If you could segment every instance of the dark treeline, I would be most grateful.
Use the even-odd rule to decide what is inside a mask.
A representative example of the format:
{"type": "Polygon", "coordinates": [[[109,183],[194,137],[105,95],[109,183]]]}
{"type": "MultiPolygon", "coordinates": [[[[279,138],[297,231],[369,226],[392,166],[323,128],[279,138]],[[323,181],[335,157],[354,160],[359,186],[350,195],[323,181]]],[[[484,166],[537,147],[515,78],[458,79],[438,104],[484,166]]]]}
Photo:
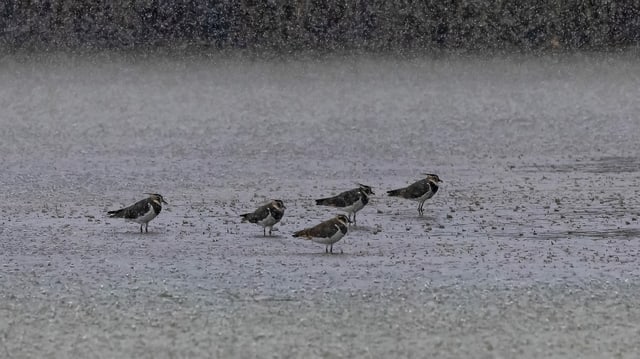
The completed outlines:
{"type": "Polygon", "coordinates": [[[130,49],[163,46],[209,46],[217,48],[242,48],[280,50],[313,49],[345,49],[390,50],[439,48],[480,50],[487,49],[521,49],[530,50],[550,48],[596,49],[639,44],[640,35],[640,0],[615,1],[559,0],[520,1],[516,0],[350,0],[222,0],[216,1],[186,0],[1,0],[0,5],[0,43],[3,48],[18,49],[119,48],[130,49]]]}

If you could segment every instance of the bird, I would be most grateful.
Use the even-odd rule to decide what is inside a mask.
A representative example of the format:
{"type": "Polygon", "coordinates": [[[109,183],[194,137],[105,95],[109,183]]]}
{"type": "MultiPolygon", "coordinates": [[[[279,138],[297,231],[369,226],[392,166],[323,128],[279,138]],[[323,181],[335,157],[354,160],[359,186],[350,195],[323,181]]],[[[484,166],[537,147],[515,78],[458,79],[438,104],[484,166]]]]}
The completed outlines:
{"type": "Polygon", "coordinates": [[[373,195],[375,194],[370,186],[359,184],[359,187],[354,189],[343,192],[333,197],[324,198],[316,200],[316,205],[332,206],[344,211],[347,212],[349,220],[351,220],[351,214],[353,214],[353,221],[354,225],[357,225],[356,218],[356,213],[364,207],[369,201],[369,195],[373,195]]]}
{"type": "Polygon", "coordinates": [[[425,174],[426,178],[418,181],[406,187],[398,189],[387,191],[389,196],[394,196],[412,200],[419,202],[418,209],[418,213],[422,216],[424,212],[423,206],[425,201],[433,196],[438,190],[438,183],[442,182],[437,174],[425,174]]]}
{"type": "Polygon", "coordinates": [[[298,231],[293,234],[293,237],[302,237],[317,243],[325,244],[325,253],[329,253],[333,254],[333,244],[339,241],[348,231],[348,224],[351,223],[350,219],[343,214],[340,214],[315,226],[298,231]]]}
{"type": "Polygon", "coordinates": [[[253,212],[242,214],[242,222],[248,222],[257,224],[263,227],[263,233],[266,238],[266,228],[269,227],[269,235],[272,236],[272,227],[282,219],[286,208],[282,200],[276,199],[266,204],[262,205],[253,212]]]}
{"type": "Polygon", "coordinates": [[[148,223],[160,213],[162,208],[162,203],[167,204],[162,195],[155,193],[144,193],[150,196],[148,198],[141,200],[130,206],[120,209],[106,212],[110,218],[123,218],[127,221],[135,222],[140,224],[140,232],[143,233],[143,224],[145,227],[145,232],[148,232],[148,223]]]}

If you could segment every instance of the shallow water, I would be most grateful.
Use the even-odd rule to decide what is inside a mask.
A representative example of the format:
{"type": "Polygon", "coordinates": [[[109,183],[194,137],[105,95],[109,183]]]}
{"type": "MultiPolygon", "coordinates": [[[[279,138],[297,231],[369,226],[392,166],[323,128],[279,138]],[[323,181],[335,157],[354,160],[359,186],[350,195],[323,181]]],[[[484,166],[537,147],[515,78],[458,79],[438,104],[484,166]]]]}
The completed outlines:
{"type": "Polygon", "coordinates": [[[286,59],[247,59],[239,56],[131,57],[109,54],[87,57],[59,54],[35,57],[4,57],[0,62],[0,115],[1,250],[3,303],[0,327],[5,351],[13,356],[197,356],[215,352],[217,356],[373,356],[414,356],[426,352],[441,356],[595,357],[632,355],[637,350],[638,316],[638,198],[640,64],[632,54],[616,54],[447,58],[334,57],[286,59]],[[314,200],[352,188],[357,181],[373,186],[377,196],[358,215],[358,226],[333,248],[344,253],[324,256],[324,246],[289,237],[292,232],[330,217],[337,211],[313,205],[314,200]],[[106,218],[105,211],[140,200],[144,192],[160,192],[170,204],[149,226],[151,233],[140,235],[137,225],[106,218]],[[415,182],[426,172],[436,173],[445,181],[439,193],[425,205],[426,216],[418,217],[416,203],[385,196],[385,191],[415,182]],[[263,239],[260,227],[240,222],[238,216],[270,198],[283,198],[288,209],[275,237],[263,239]]]}

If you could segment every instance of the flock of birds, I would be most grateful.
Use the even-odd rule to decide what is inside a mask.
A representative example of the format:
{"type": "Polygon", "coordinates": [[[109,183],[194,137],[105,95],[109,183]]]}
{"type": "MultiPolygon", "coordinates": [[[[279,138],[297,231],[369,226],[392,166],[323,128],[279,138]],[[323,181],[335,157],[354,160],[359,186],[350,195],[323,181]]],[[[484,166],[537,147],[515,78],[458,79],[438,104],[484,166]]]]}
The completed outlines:
{"type": "MultiPolygon", "coordinates": [[[[369,196],[374,194],[370,186],[359,184],[358,188],[346,191],[335,196],[315,200],[317,205],[331,206],[344,211],[347,215],[340,214],[315,226],[303,229],[294,233],[292,237],[300,237],[325,245],[325,253],[333,253],[333,245],[346,235],[350,223],[356,224],[356,213],[363,208],[369,201],[369,196]]],[[[167,204],[162,195],[155,193],[147,193],[151,196],[128,207],[108,212],[109,217],[120,218],[140,224],[140,232],[148,232],[148,223],[160,213],[162,208],[162,203],[167,204]]],[[[418,215],[423,215],[425,201],[433,196],[438,190],[438,184],[443,181],[435,174],[426,174],[426,178],[420,180],[406,187],[388,191],[387,195],[411,200],[418,201],[418,215]]],[[[282,200],[275,199],[251,212],[242,214],[242,222],[254,223],[263,227],[264,237],[268,227],[271,236],[273,226],[282,220],[286,208],[282,200]]]]}

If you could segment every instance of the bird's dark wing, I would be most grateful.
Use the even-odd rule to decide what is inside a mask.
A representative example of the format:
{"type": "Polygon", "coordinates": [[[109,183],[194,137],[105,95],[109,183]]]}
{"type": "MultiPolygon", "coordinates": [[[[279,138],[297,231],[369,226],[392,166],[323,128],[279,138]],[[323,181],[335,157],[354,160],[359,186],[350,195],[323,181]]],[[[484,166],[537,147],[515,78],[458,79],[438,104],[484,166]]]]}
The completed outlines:
{"type": "Polygon", "coordinates": [[[262,220],[268,216],[269,212],[268,208],[269,204],[260,207],[253,212],[249,213],[242,214],[241,216],[245,220],[250,222],[251,223],[255,223],[262,220]]]}
{"type": "Polygon", "coordinates": [[[145,199],[140,201],[129,207],[125,208],[124,214],[124,218],[132,219],[137,218],[146,214],[149,210],[151,205],[149,199],[145,199]]]}
{"type": "Polygon", "coordinates": [[[349,206],[356,202],[359,198],[360,194],[358,188],[353,190],[345,191],[335,196],[316,200],[316,205],[323,205],[336,207],[340,208],[349,206]]]}
{"type": "Polygon", "coordinates": [[[148,212],[151,204],[149,199],[143,199],[128,207],[113,211],[109,211],[108,214],[112,217],[131,219],[134,219],[144,215],[148,212]]]}
{"type": "Polygon", "coordinates": [[[315,226],[310,228],[304,229],[293,234],[296,237],[307,237],[326,238],[330,237],[335,233],[336,229],[336,219],[330,219],[315,226]]]}
{"type": "Polygon", "coordinates": [[[360,193],[360,189],[358,188],[359,189],[355,189],[348,191],[346,191],[340,194],[344,199],[344,200],[347,205],[348,206],[352,205],[359,200],[361,195],[360,193]]]}
{"type": "Polygon", "coordinates": [[[418,198],[422,196],[431,189],[430,188],[428,181],[425,179],[414,183],[406,188],[405,195],[406,198],[418,198]]]}

